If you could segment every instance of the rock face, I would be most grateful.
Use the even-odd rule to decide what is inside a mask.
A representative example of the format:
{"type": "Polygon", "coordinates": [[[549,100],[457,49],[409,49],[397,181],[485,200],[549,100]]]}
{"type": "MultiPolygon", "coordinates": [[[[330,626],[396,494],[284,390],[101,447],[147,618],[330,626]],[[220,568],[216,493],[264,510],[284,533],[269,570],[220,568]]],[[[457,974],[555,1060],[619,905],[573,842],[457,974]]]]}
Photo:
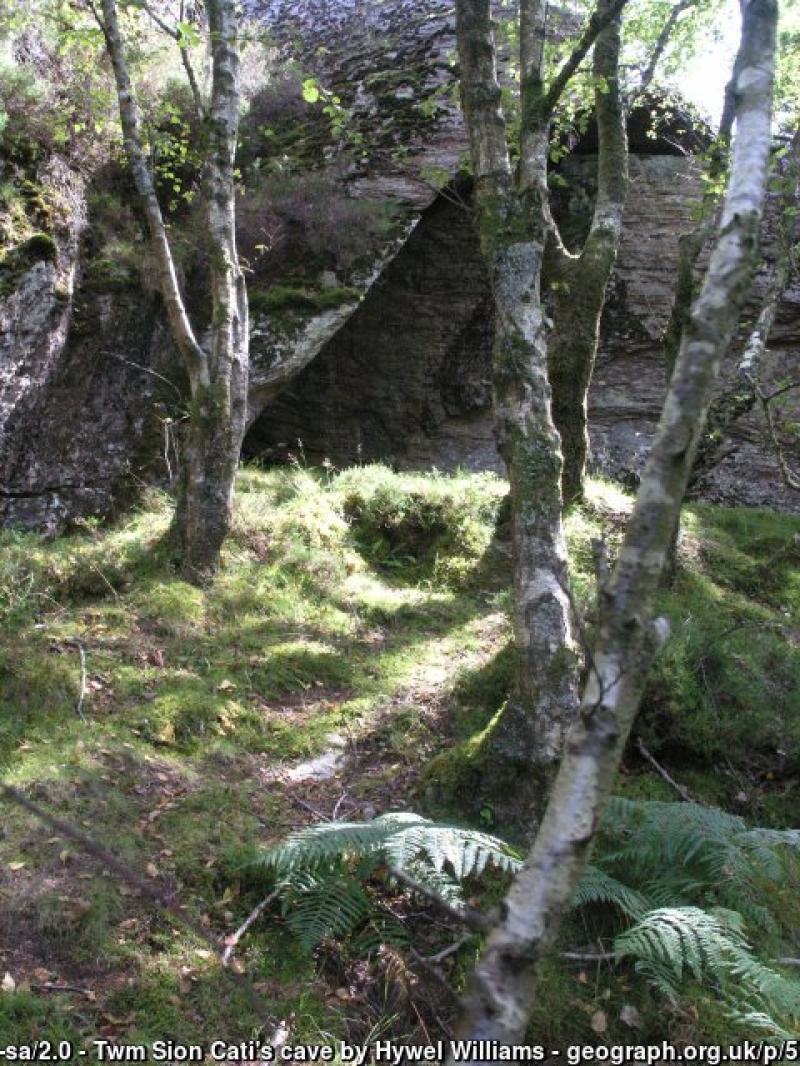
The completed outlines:
{"type": "MultiPolygon", "coordinates": [[[[300,440],[308,460],[330,459],[336,465],[381,459],[408,467],[503,469],[495,446],[491,408],[491,300],[468,204],[455,197],[438,199],[352,319],[266,410],[251,430],[246,446],[249,453],[280,457],[298,450],[300,440]]],[[[659,154],[632,158],[631,187],[620,254],[608,301],[591,400],[593,444],[597,466],[613,476],[630,475],[640,464],[661,407],[665,385],[659,341],[670,313],[678,236],[688,226],[699,188],[698,177],[684,157],[659,154]]],[[[567,235],[578,236],[590,207],[594,160],[579,155],[566,170],[570,191],[560,205],[567,235]]]]}
{"type": "MultiPolygon", "coordinates": [[[[327,459],[339,466],[379,459],[406,468],[503,470],[495,445],[491,405],[491,301],[467,204],[441,197],[423,216],[415,232],[348,323],[256,421],[245,443],[246,454],[275,460],[298,454],[315,463],[327,459]]],[[[603,320],[599,352],[590,397],[590,417],[594,470],[631,484],[635,483],[661,410],[666,385],[660,341],[670,313],[680,233],[689,228],[700,189],[699,173],[691,159],[676,155],[642,154],[631,158],[631,189],[625,215],[623,238],[603,320]]],[[[716,468],[704,486],[704,497],[721,502],[796,508],[797,500],[783,484],[756,413],[735,426],[733,454],[716,468]]],[[[577,155],[566,168],[568,191],[559,204],[566,235],[578,236],[591,206],[593,158],[577,155]]],[[[800,347],[800,293],[791,289],[784,300],[773,340],[770,377],[785,376],[800,347]]],[[[738,352],[735,345],[727,363],[731,368],[738,352]]],[[[763,287],[763,278],[754,291],[755,301],[763,287]]]]}

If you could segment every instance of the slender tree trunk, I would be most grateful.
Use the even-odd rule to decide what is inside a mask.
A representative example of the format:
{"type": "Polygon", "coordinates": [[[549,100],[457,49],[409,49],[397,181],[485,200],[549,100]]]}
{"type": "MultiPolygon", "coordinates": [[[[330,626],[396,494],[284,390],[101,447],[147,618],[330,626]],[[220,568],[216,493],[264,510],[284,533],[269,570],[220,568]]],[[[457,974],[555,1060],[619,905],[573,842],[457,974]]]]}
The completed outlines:
{"type": "Polygon", "coordinates": [[[532,810],[541,812],[562,747],[564,734],[576,705],[579,662],[573,635],[561,493],[562,458],[558,433],[553,422],[540,282],[546,231],[546,172],[549,122],[543,117],[541,71],[545,10],[542,0],[521,0],[520,15],[524,123],[519,174],[512,176],[496,71],[489,0],[457,0],[457,27],[463,103],[475,166],[478,225],[495,304],[494,399],[499,448],[505,462],[510,483],[514,566],[513,618],[516,665],[513,693],[486,740],[487,791],[500,821],[524,826],[532,810]]]}
{"type": "MultiPolygon", "coordinates": [[[[212,320],[208,345],[199,344],[188,317],[178,283],[167,232],[141,136],[138,116],[117,16],[116,0],[102,0],[104,35],[114,71],[125,147],[150,234],[150,241],[158,267],[161,292],[173,338],[187,368],[191,392],[190,419],[184,445],[171,537],[180,553],[181,571],[188,580],[201,583],[211,578],[218,568],[221,548],[229,527],[235,476],[244,435],[247,405],[249,334],[246,288],[236,252],[234,166],[240,107],[237,26],[234,0],[207,0],[213,70],[210,106],[203,114],[208,129],[209,149],[205,169],[210,256],[212,320]]],[[[197,86],[192,77],[192,89],[197,95],[197,86]]]]}
{"type": "MultiPolygon", "coordinates": [[[[583,496],[589,446],[588,423],[588,393],[593,373],[606,290],[617,255],[622,231],[622,218],[628,183],[628,154],[624,106],[619,81],[619,68],[621,20],[618,13],[599,35],[594,47],[593,72],[596,80],[595,111],[598,127],[598,192],[590,231],[579,256],[570,256],[556,238],[553,242],[554,282],[551,311],[554,327],[548,340],[549,372],[553,396],[553,416],[561,438],[564,458],[563,493],[565,503],[570,504],[583,496]]],[[[604,14],[613,7],[608,0],[598,5],[598,11],[604,14]]]]}
{"type": "Polygon", "coordinates": [[[246,378],[241,377],[235,386],[240,395],[234,405],[238,412],[229,411],[230,402],[222,381],[196,390],[191,402],[190,416],[183,442],[183,449],[171,535],[181,560],[182,573],[189,579],[201,584],[211,578],[218,568],[221,549],[229,530],[234,491],[234,485],[245,428],[244,418],[241,409],[246,402],[246,378]]]}
{"type": "Polygon", "coordinates": [[[499,444],[510,482],[513,546],[513,622],[516,664],[513,691],[486,743],[499,815],[520,822],[542,812],[577,701],[580,661],[574,637],[561,487],[563,465],[559,435],[552,418],[545,335],[539,289],[544,240],[541,209],[533,197],[524,194],[509,200],[508,209],[520,227],[501,231],[493,224],[483,244],[493,283],[497,324],[494,349],[494,397],[499,444]]]}
{"type": "Polygon", "coordinates": [[[532,848],[501,909],[502,917],[488,939],[474,974],[458,1031],[467,1038],[510,1044],[522,1042],[536,998],[540,961],[553,944],[587,862],[590,849],[637,712],[647,672],[666,625],[652,624],[657,588],[724,353],[736,327],[754,269],[771,141],[771,108],[777,15],[776,0],[751,0],[745,10],[737,74],[737,131],[733,165],[718,236],[700,294],[692,307],[661,418],[610,586],[604,594],[597,639],[591,656],[589,676],[547,808],[532,848]]]}
{"type": "Polygon", "coordinates": [[[207,0],[212,59],[212,90],[208,118],[210,149],[206,163],[207,211],[210,252],[212,312],[211,334],[207,356],[208,384],[193,382],[189,429],[185,447],[185,468],[180,479],[177,504],[173,522],[173,537],[182,554],[182,572],[191,580],[202,583],[212,577],[218,567],[221,547],[229,529],[235,477],[246,425],[249,358],[249,329],[246,287],[236,250],[234,165],[240,109],[237,27],[234,0],[207,0]]]}

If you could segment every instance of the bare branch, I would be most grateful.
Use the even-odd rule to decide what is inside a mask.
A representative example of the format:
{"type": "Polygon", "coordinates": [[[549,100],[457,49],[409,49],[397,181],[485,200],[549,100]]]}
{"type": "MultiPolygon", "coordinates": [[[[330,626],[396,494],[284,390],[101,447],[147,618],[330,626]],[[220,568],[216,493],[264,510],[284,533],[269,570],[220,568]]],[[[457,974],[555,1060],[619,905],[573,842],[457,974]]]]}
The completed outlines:
{"type": "Polygon", "coordinates": [[[666,783],[676,791],[685,802],[695,802],[689,792],[673,778],[664,767],[659,764],[640,738],[637,745],[639,751],[642,755],[653,767],[666,783]]]}
{"type": "Polygon", "coordinates": [[[155,883],[144,879],[91,837],[73,825],[47,811],[14,787],[0,781],[0,795],[7,801],[19,806],[74,843],[83,851],[97,860],[120,881],[130,886],[171,915],[200,939],[209,945],[221,959],[222,949],[216,939],[177,904],[172,893],[155,883]]]}
{"type": "Polygon", "coordinates": [[[86,719],[83,708],[86,692],[86,658],[84,644],[79,640],[75,640],[70,642],[77,650],[79,654],[80,668],[79,693],[76,703],[76,713],[81,720],[85,723],[86,719]]]}
{"type": "Polygon", "coordinates": [[[770,400],[763,393],[759,385],[755,383],[755,390],[762,408],[769,436],[783,482],[786,486],[794,491],[800,491],[800,478],[790,468],[786,459],[774,419],[770,400]]]}
{"type": "Polygon", "coordinates": [[[221,961],[223,965],[227,965],[238,943],[247,931],[257,920],[263,912],[279,895],[279,890],[277,889],[272,892],[253,908],[245,920],[234,933],[224,938],[225,947],[221,955],[221,961]]]}
{"type": "Polygon", "coordinates": [[[417,880],[402,870],[394,866],[389,866],[388,870],[391,877],[412,892],[425,898],[446,915],[452,919],[478,932],[486,932],[491,926],[491,920],[476,910],[465,906],[458,907],[450,903],[429,886],[417,880]]]}
{"type": "Polygon", "coordinates": [[[681,14],[695,4],[698,0],[681,0],[672,8],[657,39],[647,66],[642,74],[639,84],[629,98],[628,106],[648,89],[652,81],[659,63],[669,43],[673,31],[681,14]]]}
{"type": "Polygon", "coordinates": [[[152,173],[147,162],[140,131],[139,118],[118,21],[116,0],[102,0],[104,20],[103,27],[108,52],[114,72],[124,143],[135,184],[142,203],[157,264],[161,291],[173,336],[186,364],[191,381],[208,384],[208,369],[206,356],[196,339],[181,295],[166,229],[157,196],[152,173]]]}
{"type": "MultiPolygon", "coordinates": [[[[173,27],[163,20],[146,0],[137,0],[137,3],[159,29],[177,43],[185,73],[189,84],[197,114],[201,118],[206,114],[199,86],[189,57],[187,48],[183,40],[183,36],[179,27],[173,27]]],[[[182,23],[184,14],[184,4],[182,0],[179,18],[182,23]]]]}
{"type": "Polygon", "coordinates": [[[593,12],[578,42],[570,56],[566,59],[557,73],[545,95],[543,103],[543,115],[552,114],[569,82],[588,53],[598,36],[606,26],[620,14],[628,0],[613,0],[603,11],[599,3],[593,12]]]}

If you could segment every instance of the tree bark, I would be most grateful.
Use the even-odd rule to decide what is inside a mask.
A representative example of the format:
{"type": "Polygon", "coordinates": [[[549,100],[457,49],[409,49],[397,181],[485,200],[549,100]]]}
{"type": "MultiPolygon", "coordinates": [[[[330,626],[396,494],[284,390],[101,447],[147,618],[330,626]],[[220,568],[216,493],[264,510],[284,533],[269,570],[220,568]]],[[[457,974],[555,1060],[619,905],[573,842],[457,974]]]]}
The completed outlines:
{"type": "Polygon", "coordinates": [[[172,539],[179,552],[181,571],[188,580],[202,584],[218,570],[221,546],[229,528],[235,476],[246,424],[249,350],[249,331],[246,287],[236,252],[234,166],[240,107],[237,25],[234,0],[207,0],[212,65],[211,101],[205,116],[209,141],[205,170],[210,258],[212,318],[209,341],[203,346],[197,341],[180,291],[166,229],[142,141],[137,110],[118,22],[116,0],[102,0],[104,36],[114,72],[125,148],[149,230],[151,245],[158,264],[160,287],[172,335],[187,368],[191,392],[190,415],[178,485],[178,496],[172,526],[172,539]]]}
{"type": "Polygon", "coordinates": [[[604,602],[579,714],[572,726],[550,800],[530,853],[503,903],[501,920],[490,935],[474,973],[459,1029],[466,1039],[521,1043],[536,998],[539,963],[553,944],[582,873],[638,707],[647,671],[666,626],[652,623],[657,587],[722,359],[734,331],[754,269],[771,141],[771,109],[777,15],[776,0],[750,0],[744,14],[737,78],[737,127],[733,164],[719,231],[701,292],[692,308],[660,421],[610,586],[603,594],[604,602]]]}
{"type": "MultiPolygon", "coordinates": [[[[592,70],[596,81],[595,106],[598,128],[598,191],[590,230],[579,256],[571,256],[555,241],[554,256],[555,264],[551,311],[554,327],[549,338],[549,372],[553,395],[553,416],[561,437],[564,459],[562,482],[564,501],[567,505],[582,498],[589,450],[588,421],[588,392],[593,374],[605,295],[620,243],[623,211],[628,188],[628,155],[625,113],[619,78],[621,20],[617,13],[596,40],[592,70]]],[[[611,5],[605,0],[597,10],[608,11],[611,5]]]]}
{"type": "Polygon", "coordinates": [[[463,105],[471,142],[479,232],[495,303],[496,319],[493,366],[493,386],[499,450],[505,462],[510,483],[514,569],[513,619],[516,662],[514,690],[485,742],[490,794],[500,820],[523,824],[531,809],[541,811],[562,747],[564,734],[576,704],[579,662],[573,635],[561,493],[562,460],[559,437],[552,419],[540,277],[546,233],[545,196],[549,120],[542,113],[541,63],[545,4],[539,0],[522,0],[521,11],[523,133],[521,163],[516,179],[512,176],[505,122],[500,105],[489,0],[458,0],[456,9],[463,105]]]}
{"type": "Polygon", "coordinates": [[[798,225],[795,219],[795,207],[800,189],[800,131],[794,134],[786,172],[781,176],[782,184],[777,256],[768,280],[756,321],[745,343],[734,374],[715,398],[710,407],[705,432],[701,440],[690,483],[690,489],[696,488],[721,459],[727,433],[736,421],[751,411],[761,401],[760,388],[765,357],[780,302],[791,276],[795,247],[798,236],[798,225]]]}

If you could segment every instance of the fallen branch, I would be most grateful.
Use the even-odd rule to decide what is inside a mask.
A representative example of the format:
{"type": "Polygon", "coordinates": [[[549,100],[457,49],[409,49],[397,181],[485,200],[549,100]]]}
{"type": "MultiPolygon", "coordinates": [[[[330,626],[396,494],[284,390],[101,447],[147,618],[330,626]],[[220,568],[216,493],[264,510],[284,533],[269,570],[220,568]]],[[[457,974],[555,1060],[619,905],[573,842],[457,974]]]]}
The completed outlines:
{"type": "Polygon", "coordinates": [[[423,957],[426,962],[431,963],[436,963],[441,961],[460,950],[471,938],[467,935],[463,935],[456,941],[439,952],[433,955],[423,957]]]}
{"type": "Polygon", "coordinates": [[[80,663],[80,673],[79,692],[76,704],[76,712],[81,721],[86,722],[86,718],[83,709],[84,702],[86,694],[86,661],[85,648],[83,644],[80,640],[75,639],[69,642],[70,646],[75,647],[79,653],[80,663]]]}
{"type": "Polygon", "coordinates": [[[642,740],[638,739],[637,745],[639,751],[642,755],[653,767],[666,783],[672,787],[685,802],[693,803],[696,802],[692,797],[686,788],[672,778],[666,769],[662,766],[657,761],[644,744],[642,740]]]}
{"type": "Polygon", "coordinates": [[[569,951],[560,953],[561,958],[569,961],[586,962],[609,962],[616,961],[617,957],[614,952],[585,952],[569,951]]]}
{"type": "Polygon", "coordinates": [[[161,910],[165,911],[202,941],[209,945],[220,962],[225,973],[247,996],[254,1010],[267,1020],[274,1024],[262,998],[246,978],[228,967],[224,958],[225,946],[182,908],[175,900],[174,895],[142,878],[104,847],[75,826],[48,812],[13,786],[0,782],[0,797],[26,811],[74,843],[83,851],[96,859],[119,880],[134,888],[161,910]]]}
{"type": "Polygon", "coordinates": [[[91,1000],[96,999],[96,993],[92,990],[68,984],[47,983],[39,983],[30,985],[31,990],[42,992],[61,992],[72,993],[82,995],[91,1000]]]}
{"type": "Polygon", "coordinates": [[[275,889],[253,909],[239,928],[232,934],[224,938],[225,948],[221,956],[222,965],[227,965],[235,948],[245,933],[279,894],[279,890],[275,889]]]}
{"type": "Polygon", "coordinates": [[[411,891],[427,899],[448,916],[458,922],[476,931],[485,932],[493,926],[488,917],[465,905],[461,908],[454,906],[437,893],[434,889],[410,876],[405,872],[393,866],[388,866],[388,872],[392,878],[411,891]]]}

